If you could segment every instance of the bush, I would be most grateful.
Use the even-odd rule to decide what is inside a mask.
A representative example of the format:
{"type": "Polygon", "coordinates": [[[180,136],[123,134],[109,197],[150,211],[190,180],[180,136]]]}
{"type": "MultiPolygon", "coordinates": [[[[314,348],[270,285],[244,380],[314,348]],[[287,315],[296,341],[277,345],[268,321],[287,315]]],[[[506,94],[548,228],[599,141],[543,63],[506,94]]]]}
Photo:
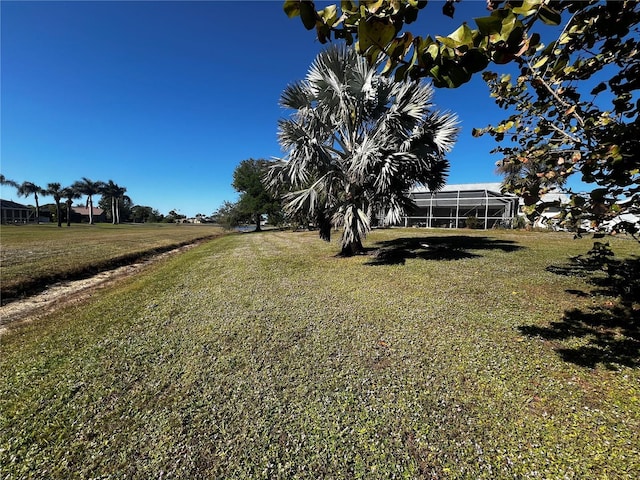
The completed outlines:
{"type": "Polygon", "coordinates": [[[513,228],[516,229],[522,229],[526,228],[527,224],[527,221],[525,217],[520,215],[518,215],[514,218],[513,223],[513,228]]]}
{"type": "Polygon", "coordinates": [[[476,217],[474,216],[470,216],[466,218],[466,228],[473,229],[481,229],[483,226],[482,222],[476,217]]]}

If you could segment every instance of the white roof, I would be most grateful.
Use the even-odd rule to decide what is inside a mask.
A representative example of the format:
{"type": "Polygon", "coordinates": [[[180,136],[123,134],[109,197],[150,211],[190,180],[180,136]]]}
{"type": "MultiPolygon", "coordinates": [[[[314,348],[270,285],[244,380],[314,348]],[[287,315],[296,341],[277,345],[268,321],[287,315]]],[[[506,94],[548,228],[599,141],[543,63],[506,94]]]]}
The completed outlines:
{"type": "MultiPolygon", "coordinates": [[[[486,191],[484,190],[495,192],[501,194],[501,183],[497,182],[493,182],[491,183],[479,183],[457,184],[450,184],[446,185],[440,190],[437,192],[446,192],[469,191],[486,191]]],[[[428,193],[430,190],[425,186],[418,186],[411,190],[411,193],[428,193]]]]}
{"type": "Polygon", "coordinates": [[[558,201],[563,204],[568,203],[570,199],[570,195],[565,193],[553,191],[548,193],[541,195],[541,201],[546,202],[551,202],[558,201]]]}

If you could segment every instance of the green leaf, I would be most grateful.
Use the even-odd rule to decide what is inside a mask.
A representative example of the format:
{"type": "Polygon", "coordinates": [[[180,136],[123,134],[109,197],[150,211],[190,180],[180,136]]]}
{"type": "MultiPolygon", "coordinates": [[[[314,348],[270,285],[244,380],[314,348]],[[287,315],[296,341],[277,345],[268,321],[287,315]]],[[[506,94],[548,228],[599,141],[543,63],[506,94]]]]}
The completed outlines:
{"type": "Polygon", "coordinates": [[[330,5],[323,9],[317,12],[325,24],[329,26],[333,26],[337,19],[337,9],[336,5],[330,5]]]}
{"type": "Polygon", "coordinates": [[[543,56],[531,67],[534,69],[538,69],[544,65],[548,62],[549,58],[548,56],[543,56]]]}
{"type": "Polygon", "coordinates": [[[445,67],[444,72],[443,69],[440,70],[442,78],[446,81],[448,88],[456,88],[463,84],[467,82],[471,79],[471,73],[464,69],[464,68],[453,63],[448,63],[445,67]]]}
{"type": "Polygon", "coordinates": [[[404,19],[405,23],[409,24],[413,22],[417,19],[418,13],[418,12],[417,8],[407,7],[404,12],[404,19]]]}
{"type": "Polygon", "coordinates": [[[359,53],[365,53],[372,45],[380,49],[387,46],[395,36],[395,26],[388,20],[382,19],[375,17],[371,17],[364,21],[360,21],[358,26],[359,48],[359,53]]]}
{"type": "Polygon", "coordinates": [[[597,201],[602,201],[607,193],[607,189],[605,188],[597,188],[590,192],[590,196],[592,200],[597,201]]]}
{"type": "Polygon", "coordinates": [[[522,15],[526,17],[531,15],[535,13],[540,5],[542,0],[524,0],[521,6],[513,8],[512,11],[517,14],[522,15]]]}
{"type": "Polygon", "coordinates": [[[300,14],[300,0],[285,0],[283,5],[283,9],[289,18],[292,18],[300,14]]]}
{"type": "Polygon", "coordinates": [[[545,24],[549,25],[558,26],[561,22],[561,14],[547,5],[543,5],[539,11],[539,17],[545,24]]]}
{"type": "Polygon", "coordinates": [[[446,0],[446,1],[442,8],[442,13],[447,16],[451,18],[455,17],[454,16],[455,11],[454,0],[446,0]]]}
{"type": "Polygon", "coordinates": [[[385,65],[381,72],[381,75],[385,75],[386,76],[388,74],[396,67],[398,62],[394,60],[391,56],[389,56],[385,65]]]}
{"type": "Polygon", "coordinates": [[[306,29],[310,30],[314,29],[316,25],[317,15],[314,5],[312,2],[303,1],[299,3],[300,15],[303,24],[306,29]]]}
{"type": "Polygon", "coordinates": [[[395,81],[400,82],[404,81],[407,77],[408,71],[409,73],[410,66],[405,64],[400,67],[396,70],[395,75],[394,77],[395,81]]]}
{"type": "Polygon", "coordinates": [[[462,57],[461,61],[461,65],[466,69],[472,73],[480,72],[486,68],[489,62],[489,60],[485,54],[478,49],[471,49],[462,57]]]}
{"type": "Polygon", "coordinates": [[[542,44],[540,42],[541,36],[537,33],[535,33],[530,36],[528,44],[528,48],[526,54],[526,55],[533,56],[538,48],[542,48],[542,44]]]}
{"type": "Polygon", "coordinates": [[[501,32],[502,24],[502,19],[497,16],[493,16],[475,18],[474,20],[478,27],[481,34],[486,36],[499,33],[501,32]]]}
{"type": "Polygon", "coordinates": [[[358,9],[356,2],[349,0],[342,0],[341,3],[341,8],[343,12],[352,13],[356,13],[358,9]]]}
{"type": "Polygon", "coordinates": [[[407,53],[412,45],[413,39],[413,35],[409,32],[405,32],[403,35],[392,40],[387,49],[389,57],[400,58],[404,57],[407,53]]]}
{"type": "Polygon", "coordinates": [[[516,27],[522,28],[522,24],[517,18],[514,14],[509,11],[506,15],[503,16],[501,24],[500,36],[502,40],[507,41],[516,27]]]}
{"type": "Polygon", "coordinates": [[[326,24],[319,22],[318,21],[316,25],[317,35],[318,39],[321,44],[326,44],[330,39],[331,30],[329,26],[326,24]]]}
{"type": "Polygon", "coordinates": [[[458,47],[459,45],[455,40],[449,37],[445,37],[437,35],[436,34],[435,38],[448,48],[454,49],[458,47]]]}
{"type": "Polygon", "coordinates": [[[591,91],[591,95],[596,95],[603,91],[607,89],[605,82],[601,82],[591,91]]]}
{"type": "Polygon", "coordinates": [[[456,43],[457,48],[462,45],[465,45],[469,47],[473,47],[473,32],[465,23],[447,37],[453,39],[456,43]]]}
{"type": "Polygon", "coordinates": [[[375,1],[370,1],[365,3],[363,2],[366,6],[367,10],[372,13],[374,13],[383,5],[384,1],[385,0],[373,0],[375,1]]]}

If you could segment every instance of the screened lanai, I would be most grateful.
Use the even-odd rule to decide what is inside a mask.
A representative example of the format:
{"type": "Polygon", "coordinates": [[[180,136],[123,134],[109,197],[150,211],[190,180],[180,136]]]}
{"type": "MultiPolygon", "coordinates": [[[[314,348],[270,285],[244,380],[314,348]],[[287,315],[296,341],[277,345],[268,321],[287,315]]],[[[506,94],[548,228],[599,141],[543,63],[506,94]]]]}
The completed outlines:
{"type": "Polygon", "coordinates": [[[417,188],[410,193],[417,207],[404,218],[404,226],[416,226],[438,228],[464,228],[467,224],[467,218],[474,217],[478,220],[480,227],[486,229],[499,226],[510,227],[518,212],[518,197],[510,194],[505,194],[500,191],[500,183],[479,183],[475,184],[466,184],[448,185],[436,192],[431,192],[425,187],[417,188]]]}

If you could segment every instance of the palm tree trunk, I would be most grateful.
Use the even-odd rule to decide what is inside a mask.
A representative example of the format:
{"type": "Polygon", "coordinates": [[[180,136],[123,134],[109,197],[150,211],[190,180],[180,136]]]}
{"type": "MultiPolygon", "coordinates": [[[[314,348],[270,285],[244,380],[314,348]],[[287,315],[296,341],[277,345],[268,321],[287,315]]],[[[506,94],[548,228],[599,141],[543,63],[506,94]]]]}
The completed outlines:
{"type": "Polygon", "coordinates": [[[116,220],[116,224],[120,224],[120,212],[119,203],[120,199],[116,197],[115,202],[115,210],[116,220]]]}
{"type": "Polygon", "coordinates": [[[38,197],[37,193],[34,193],[35,202],[36,206],[36,224],[39,224],[39,204],[38,197]]]}
{"type": "Polygon", "coordinates": [[[364,248],[360,239],[356,239],[348,244],[342,246],[340,256],[344,257],[348,257],[364,253],[364,248]]]}
{"type": "Polygon", "coordinates": [[[116,221],[116,198],[112,196],[111,199],[111,209],[112,219],[112,223],[114,226],[117,222],[116,221]]]}
{"type": "Polygon", "coordinates": [[[56,198],[55,200],[56,204],[56,210],[57,226],[60,227],[62,226],[61,211],[60,200],[56,198]]]}
{"type": "Polygon", "coordinates": [[[260,213],[256,213],[255,216],[256,227],[255,231],[258,232],[262,231],[261,230],[261,215],[260,213]]]}
{"type": "Polygon", "coordinates": [[[88,196],[87,202],[87,206],[89,210],[89,225],[93,225],[93,206],[92,197],[90,196],[88,196]]]}
{"type": "Polygon", "coordinates": [[[68,199],[66,203],[67,210],[66,208],[67,214],[67,227],[70,227],[71,225],[71,206],[72,202],[71,199],[68,199]]]}

